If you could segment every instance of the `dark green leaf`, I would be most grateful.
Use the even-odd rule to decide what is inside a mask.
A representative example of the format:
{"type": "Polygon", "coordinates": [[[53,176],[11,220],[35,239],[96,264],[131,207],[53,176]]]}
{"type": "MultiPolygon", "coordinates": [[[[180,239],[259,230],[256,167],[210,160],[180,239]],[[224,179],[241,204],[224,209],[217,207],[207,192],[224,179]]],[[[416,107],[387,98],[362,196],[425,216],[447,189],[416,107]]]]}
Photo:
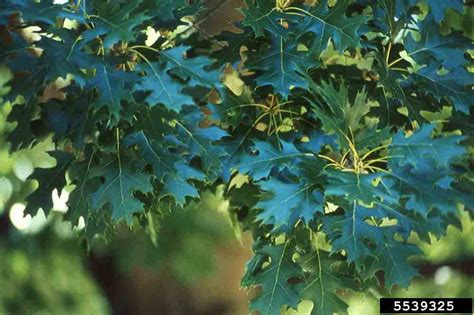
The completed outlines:
{"type": "Polygon", "coordinates": [[[162,104],[172,110],[179,112],[184,105],[192,105],[194,102],[191,96],[183,93],[184,86],[179,82],[173,79],[159,63],[151,63],[151,64],[138,68],[145,70],[146,75],[140,79],[136,86],[136,91],[150,92],[145,100],[150,106],[154,106],[158,104],[162,104]]]}
{"type": "Polygon", "coordinates": [[[123,101],[133,101],[132,87],[139,78],[133,73],[123,71],[111,68],[105,65],[103,65],[97,68],[97,72],[94,78],[89,81],[86,87],[88,89],[96,89],[98,96],[94,103],[95,108],[100,108],[104,106],[108,108],[110,114],[117,120],[120,116],[123,101]]]}
{"type": "Polygon", "coordinates": [[[467,113],[474,102],[473,97],[474,93],[466,86],[474,84],[474,75],[461,67],[456,68],[447,74],[441,75],[438,74],[438,70],[442,64],[433,62],[428,66],[422,68],[415,73],[411,74],[409,78],[408,83],[412,85],[416,85],[418,89],[422,89],[439,100],[445,97],[450,98],[453,102],[456,109],[462,112],[467,113]]]}
{"type": "Polygon", "coordinates": [[[92,205],[92,209],[97,210],[101,209],[105,204],[110,204],[112,215],[112,219],[116,220],[123,219],[130,225],[132,222],[132,214],[143,211],[143,202],[136,197],[135,192],[147,193],[153,190],[150,180],[150,176],[133,170],[129,162],[122,158],[118,157],[101,168],[94,171],[105,179],[101,186],[91,195],[92,205]]]}
{"type": "Polygon", "coordinates": [[[271,194],[271,197],[260,201],[254,206],[263,210],[258,214],[257,219],[262,221],[263,224],[272,224],[275,231],[283,226],[287,226],[291,230],[296,221],[301,219],[306,223],[311,222],[317,212],[323,212],[323,197],[321,192],[315,188],[313,183],[308,180],[302,180],[298,183],[285,182],[272,177],[270,179],[259,182],[261,189],[266,192],[271,194]]]}
{"type": "Polygon", "coordinates": [[[28,213],[35,215],[40,206],[47,215],[53,207],[53,201],[52,196],[53,190],[57,190],[59,194],[66,185],[66,171],[72,159],[72,155],[59,151],[55,151],[50,154],[56,159],[56,164],[53,168],[39,169],[35,170],[34,174],[28,178],[38,180],[39,188],[27,197],[28,204],[25,210],[28,213]]]}
{"type": "Polygon", "coordinates": [[[280,22],[281,19],[285,17],[285,15],[275,10],[275,2],[266,0],[245,0],[246,8],[242,8],[241,11],[244,16],[243,25],[251,27],[257,37],[264,36],[266,30],[275,36],[286,37],[289,32],[280,22]]]}
{"type": "Polygon", "coordinates": [[[428,65],[434,60],[440,61],[443,66],[449,70],[455,69],[459,67],[463,67],[467,62],[464,55],[468,49],[472,49],[473,47],[470,40],[462,35],[460,32],[452,32],[448,35],[444,36],[440,34],[439,28],[431,16],[427,16],[419,25],[421,38],[417,41],[414,40],[411,34],[405,39],[405,48],[409,56],[415,60],[419,65],[428,65]],[[449,59],[445,57],[449,55],[449,59]]]}
{"type": "Polygon", "coordinates": [[[257,77],[257,83],[261,86],[272,86],[275,92],[287,97],[293,87],[307,88],[308,83],[297,71],[306,71],[309,67],[317,65],[316,61],[311,60],[307,53],[298,51],[296,45],[290,42],[285,41],[281,38],[272,38],[272,45],[266,52],[252,57],[252,61],[248,64],[250,68],[264,71],[261,75],[257,77]]]}
{"type": "Polygon", "coordinates": [[[175,154],[171,153],[158,141],[147,137],[144,132],[140,132],[127,137],[124,141],[125,146],[138,145],[142,151],[142,155],[145,161],[152,166],[154,176],[164,184],[164,192],[160,195],[164,196],[169,195],[175,198],[176,202],[180,205],[184,205],[186,197],[199,197],[197,189],[187,181],[191,179],[204,181],[205,177],[202,172],[188,165],[185,160],[177,159],[175,154]]]}
{"type": "Polygon", "coordinates": [[[320,249],[316,249],[315,251],[298,259],[298,263],[308,275],[305,278],[303,283],[298,285],[298,292],[302,299],[311,300],[314,305],[311,314],[315,315],[324,314],[342,313],[346,312],[347,304],[336,295],[336,291],[341,290],[346,290],[355,286],[353,280],[343,274],[338,273],[335,269],[335,264],[341,261],[329,256],[329,253],[320,249]]]}
{"type": "Polygon", "coordinates": [[[289,284],[289,280],[300,277],[301,273],[299,266],[292,260],[292,250],[289,240],[285,244],[279,245],[266,245],[257,249],[255,255],[247,264],[246,272],[243,277],[242,281],[242,285],[246,287],[255,286],[261,286],[262,290],[261,294],[252,300],[249,307],[251,311],[257,311],[262,315],[268,315],[279,314],[282,308],[288,306],[296,309],[300,299],[297,293],[291,284],[289,284]],[[268,261],[268,266],[263,264],[268,261]]]}
{"type": "Polygon", "coordinates": [[[346,17],[346,13],[350,0],[343,0],[337,1],[333,7],[329,8],[326,0],[312,7],[309,7],[309,13],[305,18],[302,30],[314,33],[314,40],[312,45],[311,54],[317,56],[326,48],[330,39],[334,42],[335,48],[339,51],[343,51],[350,48],[360,47],[360,36],[357,30],[366,23],[367,19],[365,15],[358,15],[351,17],[346,17]]]}
{"type": "Polygon", "coordinates": [[[98,9],[98,14],[89,15],[90,19],[94,26],[93,28],[84,32],[84,40],[86,43],[100,36],[103,36],[103,44],[106,49],[110,49],[115,44],[121,42],[133,42],[136,38],[136,33],[134,30],[150,17],[143,12],[135,12],[142,2],[142,0],[130,0],[132,1],[120,2],[101,2],[100,4],[94,3],[95,8],[98,9]]]}

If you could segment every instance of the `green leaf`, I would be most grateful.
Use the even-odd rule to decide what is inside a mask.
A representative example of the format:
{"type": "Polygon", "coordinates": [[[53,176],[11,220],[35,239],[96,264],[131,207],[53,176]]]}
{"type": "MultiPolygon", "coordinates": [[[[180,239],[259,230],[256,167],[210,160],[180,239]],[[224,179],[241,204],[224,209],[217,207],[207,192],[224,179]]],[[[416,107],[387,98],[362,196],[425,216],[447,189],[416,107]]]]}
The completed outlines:
{"type": "Polygon", "coordinates": [[[117,120],[119,119],[123,101],[133,101],[132,87],[138,79],[138,77],[134,73],[126,72],[114,69],[105,65],[98,67],[97,72],[94,78],[90,80],[86,86],[86,89],[94,89],[98,92],[98,96],[94,103],[94,107],[99,108],[106,106],[111,116],[117,120]]]}
{"type": "Polygon", "coordinates": [[[249,174],[256,180],[260,180],[268,177],[274,168],[280,170],[281,170],[285,167],[291,167],[295,161],[304,156],[304,154],[298,151],[295,146],[291,143],[283,141],[281,143],[281,149],[277,149],[271,144],[267,142],[253,139],[254,145],[253,151],[249,154],[238,154],[233,161],[233,168],[237,169],[242,174],[249,174]]]}
{"type": "Polygon", "coordinates": [[[297,262],[302,267],[304,272],[308,274],[304,279],[303,283],[299,284],[297,289],[301,299],[312,301],[314,305],[311,314],[315,315],[339,313],[345,313],[348,307],[346,303],[337,296],[336,291],[341,290],[346,290],[354,287],[354,283],[352,279],[337,272],[335,265],[339,262],[336,258],[329,256],[329,253],[320,249],[316,249],[315,251],[299,258],[297,262]]]}
{"type": "Polygon", "coordinates": [[[410,118],[417,114],[417,108],[414,107],[409,93],[404,88],[402,82],[404,78],[400,72],[392,70],[387,64],[382,53],[380,52],[376,54],[377,62],[374,69],[380,78],[377,84],[378,88],[381,89],[378,99],[380,103],[386,107],[385,113],[389,118],[390,116],[391,107],[400,106],[407,106],[410,110],[409,115],[410,118]]]}
{"type": "Polygon", "coordinates": [[[185,198],[188,197],[199,198],[200,196],[198,190],[187,182],[191,179],[204,181],[205,177],[204,174],[200,171],[194,168],[183,162],[176,162],[174,165],[177,171],[178,176],[171,174],[166,174],[164,177],[165,192],[161,196],[172,196],[176,201],[178,205],[183,206],[186,202],[185,198]]]}
{"type": "Polygon", "coordinates": [[[37,21],[51,25],[54,25],[58,19],[64,18],[68,18],[72,20],[82,21],[84,20],[83,16],[74,12],[66,5],[55,4],[51,1],[32,2],[28,0],[17,0],[13,1],[5,1],[0,4],[0,24],[8,24],[9,17],[13,14],[17,13],[21,13],[22,19],[34,25],[34,22],[37,21]]]}
{"type": "Polygon", "coordinates": [[[209,68],[215,61],[203,56],[199,56],[192,58],[186,58],[186,53],[190,47],[186,46],[179,46],[168,50],[162,51],[160,55],[160,60],[167,63],[166,70],[186,81],[187,81],[187,86],[194,86],[213,87],[219,85],[219,71],[215,70],[210,70],[209,68]]]}
{"type": "Polygon", "coordinates": [[[409,0],[391,1],[383,0],[384,5],[387,6],[388,5],[396,7],[396,11],[391,11],[392,15],[390,17],[395,16],[393,17],[399,18],[401,15],[406,14],[410,11],[410,8],[417,6],[421,3],[425,3],[429,5],[429,15],[432,15],[436,23],[438,23],[444,19],[444,14],[446,9],[450,8],[462,13],[463,7],[463,0],[444,1],[436,0],[409,0]]]}
{"type": "Polygon", "coordinates": [[[26,212],[34,215],[40,206],[47,215],[53,207],[53,201],[52,196],[53,190],[57,189],[59,194],[66,185],[66,171],[72,160],[72,155],[59,151],[55,151],[49,154],[56,159],[56,165],[52,168],[40,169],[36,169],[32,176],[28,178],[38,180],[39,185],[38,189],[28,196],[27,199],[28,204],[25,210],[26,212]]]}
{"type": "MultiPolygon", "coordinates": [[[[428,3],[430,7],[430,12],[434,17],[436,22],[438,23],[442,20],[444,19],[444,14],[446,9],[451,8],[459,12],[462,12],[463,8],[463,0],[446,1],[436,0],[423,0],[423,1],[428,3]]],[[[410,0],[411,4],[413,5],[419,2],[418,0],[410,0]]]]}
{"type": "Polygon", "coordinates": [[[392,173],[396,180],[398,188],[402,194],[408,198],[406,208],[415,212],[425,217],[431,212],[436,209],[445,215],[450,214],[455,215],[457,211],[457,203],[463,201],[463,195],[456,191],[450,184],[455,180],[444,171],[432,166],[424,164],[421,164],[416,167],[410,165],[400,166],[396,168],[392,168],[392,173]]]}
{"type": "Polygon", "coordinates": [[[190,155],[190,159],[197,157],[199,158],[203,172],[210,178],[216,178],[218,174],[220,174],[222,167],[222,162],[227,155],[222,146],[215,144],[218,140],[220,140],[228,134],[225,131],[215,126],[205,127],[200,127],[200,123],[203,119],[202,113],[197,109],[191,109],[183,118],[183,123],[181,122],[175,121],[175,130],[178,136],[178,141],[187,148],[190,155]]]}
{"type": "Polygon", "coordinates": [[[166,148],[162,146],[162,140],[149,139],[143,131],[131,135],[124,139],[124,144],[127,148],[132,145],[137,145],[141,148],[143,157],[146,162],[152,166],[154,176],[164,184],[164,192],[160,195],[165,196],[169,195],[173,197],[179,205],[184,206],[186,197],[199,197],[197,189],[188,182],[190,179],[203,181],[206,178],[202,172],[188,165],[185,160],[177,158],[176,154],[171,153],[166,148]]]}
{"type": "Polygon", "coordinates": [[[133,42],[136,38],[136,33],[134,30],[150,17],[143,12],[135,12],[142,2],[142,0],[130,0],[132,1],[121,2],[119,3],[114,1],[108,2],[94,2],[94,8],[99,12],[89,15],[90,19],[93,24],[93,28],[84,32],[84,40],[86,43],[100,36],[103,36],[103,44],[106,49],[110,49],[115,44],[121,42],[133,42]]]}
{"type": "MultiPolygon", "coordinates": [[[[338,90],[333,83],[323,81],[317,84],[311,80],[310,89],[316,96],[311,99],[307,99],[310,103],[312,109],[317,117],[322,123],[324,131],[329,134],[335,133],[339,140],[339,145],[346,148],[348,145],[347,137],[362,129],[362,119],[369,113],[372,106],[367,99],[367,95],[366,90],[358,91],[352,103],[349,101],[349,88],[343,81],[338,90]]],[[[365,125],[366,131],[368,129],[365,125]]]]}
{"type": "Polygon", "coordinates": [[[335,138],[333,135],[329,135],[319,130],[318,131],[314,130],[310,130],[308,134],[309,140],[308,142],[299,143],[298,148],[301,148],[301,151],[306,151],[314,154],[318,154],[325,145],[329,145],[333,147],[337,147],[337,144],[335,142],[335,138]]]}
{"type": "Polygon", "coordinates": [[[110,204],[113,220],[125,219],[128,224],[132,224],[132,214],[144,211],[143,202],[138,199],[135,194],[136,192],[147,193],[151,192],[153,188],[150,182],[150,176],[143,173],[133,171],[130,162],[120,157],[118,157],[101,168],[94,170],[97,175],[103,177],[104,181],[97,190],[91,195],[92,203],[92,209],[97,210],[101,209],[105,204],[110,204]]]}
{"type": "Polygon", "coordinates": [[[350,203],[351,205],[353,200],[359,200],[367,204],[371,204],[377,201],[382,201],[388,204],[397,204],[399,200],[399,195],[392,187],[394,183],[385,173],[359,174],[333,170],[327,170],[325,172],[328,176],[328,185],[325,191],[325,196],[331,196],[342,197],[350,203]]]}
{"type": "Polygon", "coordinates": [[[465,69],[461,67],[455,68],[447,74],[441,75],[437,74],[441,64],[433,62],[428,66],[422,68],[409,76],[408,84],[413,85],[429,94],[433,95],[436,99],[440,100],[445,97],[447,97],[451,99],[456,109],[464,113],[468,113],[470,108],[473,104],[473,94],[467,86],[474,84],[474,75],[470,73],[465,69]]]}
{"type": "Polygon", "coordinates": [[[109,213],[101,213],[93,212],[87,217],[85,228],[79,233],[86,238],[87,242],[87,248],[90,252],[93,246],[93,240],[97,238],[101,238],[104,242],[109,243],[113,240],[116,233],[115,226],[112,221],[109,213]]]}
{"type": "MultiPolygon", "coordinates": [[[[235,24],[243,31],[239,34],[206,34],[200,19],[213,10],[198,14],[203,2],[182,0],[73,1],[57,6],[50,1],[7,0],[0,3],[0,55],[12,73],[0,69],[0,93],[5,101],[0,112],[0,144],[7,159],[0,167],[7,180],[5,198],[20,198],[24,191],[8,175],[12,166],[19,181],[29,176],[39,161],[19,157],[50,136],[56,147],[57,166],[32,173],[40,188],[27,196],[28,209],[52,208],[51,192],[66,185],[66,177],[75,187],[69,196],[67,218],[76,224],[81,216],[87,222],[83,233],[90,242],[98,234],[108,242],[122,219],[127,223],[139,222],[157,242],[157,209],[174,210],[199,197],[204,189],[219,189],[228,206],[236,230],[249,230],[255,240],[255,256],[251,259],[241,285],[261,287],[258,296],[251,302],[250,311],[273,315],[296,308],[305,299],[314,303],[312,314],[344,313],[348,307],[340,298],[346,290],[363,290],[375,282],[383,270],[385,286],[407,286],[417,273],[407,260],[421,251],[409,242],[414,233],[423,241],[446,234],[447,225],[457,225],[458,209],[473,204],[470,172],[470,139],[461,135],[472,135],[472,85],[474,81],[468,61],[471,44],[459,31],[470,23],[461,1],[417,0],[380,0],[303,1],[241,0],[243,21],[235,24]],[[272,116],[272,124],[286,127],[273,133],[263,133],[254,118],[259,114],[272,116]],[[144,46],[148,25],[162,34],[152,47],[144,46]],[[40,41],[31,41],[23,27],[39,26],[40,41]],[[239,88],[227,90],[229,75],[221,70],[230,68],[239,88]],[[292,103],[290,107],[267,106],[271,97],[292,103]],[[455,111],[449,115],[437,115],[447,101],[455,111]],[[349,172],[356,161],[366,167],[359,173],[349,172]],[[56,86],[57,77],[68,78],[66,86],[56,86]],[[354,60],[364,63],[365,67],[355,67],[354,60]],[[23,161],[23,172],[17,167],[23,161]],[[346,168],[337,166],[339,160],[346,168]]],[[[213,4],[206,0],[204,4],[221,9],[228,1],[213,4]]],[[[174,223],[184,226],[179,215],[174,223]]]]}
{"type": "Polygon", "coordinates": [[[367,265],[367,268],[372,274],[379,270],[383,270],[384,276],[385,287],[390,288],[394,285],[397,285],[403,287],[408,287],[412,278],[418,275],[417,271],[414,267],[407,263],[407,259],[412,256],[421,254],[422,252],[416,245],[400,242],[393,239],[393,235],[394,233],[393,228],[387,227],[384,229],[386,234],[391,236],[386,237],[386,243],[377,250],[375,254],[376,259],[367,265]]]}
{"type": "Polygon", "coordinates": [[[444,36],[440,33],[439,28],[431,16],[428,15],[418,26],[420,31],[420,40],[416,41],[411,34],[404,40],[405,48],[409,56],[415,60],[419,65],[428,65],[434,60],[440,61],[442,66],[450,70],[466,65],[467,61],[464,55],[468,49],[472,49],[473,47],[470,40],[463,36],[461,32],[453,31],[448,35],[444,36]],[[449,55],[449,59],[445,57],[449,55]]]}
{"type": "MultiPolygon", "coordinates": [[[[348,262],[355,264],[357,270],[366,277],[370,277],[380,270],[384,271],[385,285],[389,288],[393,285],[407,286],[412,278],[418,274],[415,268],[408,263],[408,257],[422,253],[417,246],[394,240],[394,234],[400,232],[400,224],[407,224],[407,219],[396,211],[390,212],[385,208],[379,207],[369,208],[359,205],[354,201],[351,206],[347,206],[343,215],[328,215],[323,218],[323,228],[331,242],[331,252],[336,253],[342,251],[346,253],[348,262]],[[396,218],[399,222],[394,226],[380,226],[375,224],[386,218],[396,218]],[[396,255],[399,249],[401,255],[396,255]]],[[[409,234],[416,225],[415,222],[409,222],[407,229],[409,234]]]]}
{"type": "Polygon", "coordinates": [[[190,48],[187,46],[180,46],[168,50],[162,51],[160,55],[161,64],[157,62],[149,62],[145,65],[139,65],[136,70],[145,72],[145,75],[135,87],[137,91],[150,92],[145,100],[151,107],[157,104],[164,104],[166,107],[175,111],[180,111],[184,105],[190,105],[194,104],[194,100],[190,95],[185,93],[185,89],[198,86],[210,88],[219,86],[219,71],[207,69],[214,63],[214,60],[201,56],[190,58],[186,58],[186,53],[190,48]],[[173,78],[172,75],[176,76],[180,79],[184,80],[186,84],[173,78]]]}
{"type": "Polygon", "coordinates": [[[3,176],[1,177],[0,178],[0,214],[4,213],[6,207],[5,206],[10,199],[13,193],[13,186],[11,182],[7,177],[3,176]]]}
{"type": "Polygon", "coordinates": [[[211,119],[219,121],[224,125],[228,125],[235,129],[241,122],[245,121],[243,117],[247,118],[248,114],[245,113],[245,109],[241,104],[250,104],[254,102],[252,98],[250,89],[245,87],[244,88],[241,95],[235,95],[230,89],[226,88],[222,88],[218,90],[221,101],[216,104],[208,104],[208,107],[211,109],[212,113],[211,119]]]}
{"type": "Polygon", "coordinates": [[[287,226],[287,230],[291,230],[296,222],[301,219],[307,224],[312,221],[317,212],[323,213],[323,198],[322,194],[311,181],[306,178],[297,183],[287,182],[272,177],[267,180],[259,182],[261,189],[266,192],[271,194],[271,198],[264,198],[255,205],[255,208],[262,209],[262,212],[257,215],[257,220],[262,221],[263,224],[269,224],[273,225],[273,231],[277,230],[282,227],[287,226]]]}
{"type": "Polygon", "coordinates": [[[435,166],[439,166],[447,168],[454,161],[465,153],[465,148],[459,143],[465,138],[461,136],[452,136],[436,138],[432,137],[436,125],[428,124],[424,124],[410,136],[406,137],[403,131],[399,131],[394,137],[392,142],[389,147],[389,155],[394,157],[390,159],[389,167],[398,164],[404,165],[408,164],[412,165],[416,168],[419,164],[431,163],[435,166]]]}
{"type": "Polygon", "coordinates": [[[306,71],[309,67],[317,65],[316,61],[311,60],[307,53],[298,51],[296,44],[286,41],[281,37],[279,38],[272,38],[272,43],[270,48],[264,53],[253,56],[249,64],[250,68],[265,71],[256,78],[258,86],[272,86],[276,92],[286,97],[290,94],[290,90],[295,87],[303,88],[307,88],[308,84],[306,80],[297,71],[306,71]]]}
{"type": "Polygon", "coordinates": [[[300,299],[297,293],[291,284],[289,284],[289,280],[300,277],[301,273],[299,266],[292,260],[292,248],[288,240],[285,244],[277,245],[265,245],[257,249],[254,256],[247,264],[246,271],[242,280],[242,285],[246,287],[255,286],[262,286],[262,292],[255,298],[251,302],[249,307],[250,311],[257,311],[262,315],[268,315],[279,314],[282,307],[288,306],[296,309],[300,299]]]}
{"type": "Polygon", "coordinates": [[[0,97],[4,96],[10,92],[11,88],[8,84],[12,79],[13,75],[11,71],[8,67],[3,64],[0,64],[0,97]]]}
{"type": "Polygon", "coordinates": [[[38,70],[48,69],[44,77],[45,82],[54,82],[58,77],[66,78],[68,74],[73,75],[74,82],[78,83],[82,88],[86,83],[86,77],[83,71],[85,69],[92,68],[101,64],[100,60],[96,56],[83,52],[77,43],[80,39],[79,34],[73,30],[61,29],[54,29],[54,39],[47,37],[42,37],[38,44],[45,52],[38,58],[36,66],[38,70]],[[65,58],[67,62],[59,63],[57,61],[65,58]]]}
{"type": "Polygon", "coordinates": [[[195,15],[200,9],[203,1],[194,1],[190,3],[186,0],[143,0],[145,7],[149,9],[148,15],[154,14],[154,19],[158,19],[164,21],[167,25],[171,23],[175,23],[179,24],[181,18],[185,16],[195,15]]]}
{"type": "Polygon", "coordinates": [[[93,178],[92,170],[95,152],[90,152],[87,160],[80,162],[74,161],[71,165],[69,169],[71,180],[75,187],[73,191],[70,194],[67,202],[69,209],[66,214],[66,216],[72,223],[77,224],[80,217],[83,217],[87,225],[90,212],[92,208],[91,203],[91,197],[95,190],[97,189],[100,182],[97,178],[93,178]]]}
{"type": "Polygon", "coordinates": [[[393,156],[388,162],[391,177],[397,182],[395,186],[408,200],[406,205],[407,209],[414,211],[425,217],[435,208],[445,215],[457,213],[457,202],[462,202],[465,195],[453,188],[451,184],[454,180],[455,171],[450,164],[463,155],[466,150],[459,143],[464,137],[455,136],[435,139],[430,138],[434,128],[434,125],[425,125],[412,136],[407,138],[400,132],[395,136],[389,148],[389,156],[393,156]]]}
{"type": "Polygon", "coordinates": [[[259,0],[245,0],[246,8],[240,9],[244,16],[243,25],[251,27],[257,37],[265,36],[265,30],[269,31],[272,35],[286,38],[289,32],[279,21],[281,19],[286,17],[285,15],[275,10],[275,1],[259,0]]]}
{"type": "Polygon", "coordinates": [[[193,99],[190,95],[184,94],[183,90],[184,86],[180,83],[172,78],[159,63],[152,63],[146,66],[141,66],[136,69],[138,70],[142,70],[146,73],[135,86],[135,90],[138,91],[150,92],[144,100],[152,107],[158,104],[162,104],[172,110],[179,112],[184,105],[191,105],[194,103],[193,99]]]}
{"type": "Polygon", "coordinates": [[[369,242],[374,242],[378,245],[385,242],[378,227],[367,223],[366,221],[375,215],[373,209],[359,206],[355,200],[351,206],[347,207],[343,215],[333,216],[326,215],[323,219],[323,228],[331,242],[331,248],[332,252],[339,252],[343,250],[347,253],[347,259],[349,263],[355,263],[357,269],[361,271],[365,259],[374,254],[369,242]]]}
{"type": "Polygon", "coordinates": [[[320,53],[327,48],[329,38],[333,41],[334,45],[337,50],[342,52],[348,48],[353,48],[360,47],[360,37],[358,33],[359,28],[366,24],[367,18],[365,15],[357,15],[347,18],[346,13],[350,0],[343,0],[337,1],[333,7],[329,8],[327,0],[319,2],[317,5],[309,7],[309,13],[305,18],[301,28],[305,32],[313,32],[314,38],[311,50],[311,54],[319,57],[320,53]]]}

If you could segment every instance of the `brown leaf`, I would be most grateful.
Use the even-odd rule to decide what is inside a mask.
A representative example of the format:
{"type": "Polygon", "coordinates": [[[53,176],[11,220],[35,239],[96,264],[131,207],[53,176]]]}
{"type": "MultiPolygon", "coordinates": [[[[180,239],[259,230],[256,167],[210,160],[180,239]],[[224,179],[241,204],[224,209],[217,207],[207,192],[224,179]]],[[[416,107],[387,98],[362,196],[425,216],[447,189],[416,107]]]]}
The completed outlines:
{"type": "Polygon", "coordinates": [[[198,16],[195,26],[204,32],[207,36],[214,36],[224,31],[228,31],[238,33],[243,32],[232,23],[242,20],[243,16],[238,9],[243,6],[243,0],[205,0],[204,3],[207,8],[205,11],[198,16]]]}
{"type": "Polygon", "coordinates": [[[55,81],[47,85],[44,90],[42,95],[38,98],[38,103],[46,103],[48,100],[53,99],[64,100],[66,97],[66,93],[60,90],[70,85],[72,77],[68,75],[67,79],[59,78],[55,81]]]}

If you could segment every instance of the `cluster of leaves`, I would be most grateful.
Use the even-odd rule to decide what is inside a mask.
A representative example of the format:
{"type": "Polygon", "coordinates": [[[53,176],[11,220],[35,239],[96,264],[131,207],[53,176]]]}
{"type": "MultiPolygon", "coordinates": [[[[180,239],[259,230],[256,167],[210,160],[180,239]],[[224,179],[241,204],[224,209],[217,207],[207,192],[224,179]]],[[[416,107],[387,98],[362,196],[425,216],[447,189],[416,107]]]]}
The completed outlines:
{"type": "Polygon", "coordinates": [[[235,24],[240,33],[224,32],[211,35],[200,29],[199,17],[205,8],[200,1],[71,1],[61,6],[45,0],[37,2],[8,0],[0,5],[0,57],[14,75],[8,84],[12,88],[3,101],[16,102],[8,118],[18,126],[8,135],[12,151],[21,151],[51,136],[55,145],[50,154],[56,161],[55,167],[36,170],[32,176],[39,188],[27,197],[27,211],[34,213],[40,207],[47,212],[52,206],[51,193],[72,185],[67,218],[76,224],[82,216],[87,237],[110,232],[118,220],[142,223],[149,231],[163,210],[183,206],[206,189],[223,183],[235,224],[253,233],[255,255],[249,262],[241,284],[246,287],[261,286],[261,292],[250,304],[250,310],[266,315],[297,307],[302,300],[313,301],[312,314],[344,313],[346,306],[339,296],[342,291],[378,287],[407,286],[418,271],[408,263],[408,257],[422,253],[412,241],[414,235],[427,242],[431,235],[442,236],[449,224],[457,224],[458,208],[473,205],[472,144],[472,113],[474,75],[469,72],[472,48],[472,9],[457,1],[319,1],[314,4],[288,0],[247,0],[240,10],[243,19],[235,24]]]}

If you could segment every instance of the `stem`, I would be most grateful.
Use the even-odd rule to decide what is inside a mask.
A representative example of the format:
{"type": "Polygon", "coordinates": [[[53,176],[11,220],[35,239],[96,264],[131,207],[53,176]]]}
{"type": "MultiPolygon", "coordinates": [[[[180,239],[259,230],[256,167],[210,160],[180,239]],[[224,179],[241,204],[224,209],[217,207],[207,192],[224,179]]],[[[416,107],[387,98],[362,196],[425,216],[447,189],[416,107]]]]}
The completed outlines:
{"type": "Polygon", "coordinates": [[[362,160],[366,159],[369,155],[379,150],[381,150],[388,147],[390,145],[381,145],[383,146],[379,146],[373,149],[368,152],[361,158],[362,160]]]}
{"type": "Polygon", "coordinates": [[[116,131],[116,143],[117,157],[119,165],[119,169],[121,170],[122,168],[121,164],[120,151],[120,141],[119,130],[117,126],[116,131]]]}
{"type": "Polygon", "coordinates": [[[254,20],[254,22],[256,22],[266,17],[267,17],[276,10],[276,8],[272,8],[269,12],[265,14],[254,20]]]}
{"type": "MultiPolygon", "coordinates": [[[[287,10],[295,10],[303,13],[322,22],[326,24],[327,23],[320,18],[312,14],[306,10],[302,9],[301,8],[292,6],[293,7],[288,7],[287,10]]],[[[299,15],[295,13],[287,12],[284,13],[299,15]]],[[[305,16],[300,14],[299,13],[300,16],[305,16]]]]}
{"type": "Polygon", "coordinates": [[[368,161],[370,162],[365,163],[365,166],[369,166],[375,163],[380,163],[378,162],[383,163],[388,162],[387,159],[387,157],[383,157],[381,158],[375,159],[368,161]]]}
{"type": "Polygon", "coordinates": [[[286,101],[278,104],[274,107],[271,108],[276,109],[277,109],[282,106],[284,105],[293,103],[293,101],[286,101]]]}
{"type": "Polygon", "coordinates": [[[389,62],[389,59],[392,47],[392,43],[390,40],[389,42],[386,54],[386,63],[388,66],[389,62]]]}
{"type": "Polygon", "coordinates": [[[393,173],[387,170],[383,169],[379,167],[373,166],[369,166],[371,170],[374,169],[372,170],[380,171],[380,172],[388,174],[393,175],[393,173]]]}
{"type": "Polygon", "coordinates": [[[317,156],[324,159],[336,164],[338,164],[338,162],[337,162],[333,159],[327,156],[320,154],[317,155],[317,156]]]}
{"type": "Polygon", "coordinates": [[[306,15],[300,13],[292,12],[286,12],[285,10],[285,14],[294,15],[302,17],[306,17],[306,15]]]}
{"type": "Polygon", "coordinates": [[[407,69],[401,68],[391,68],[392,70],[404,72],[409,73],[411,72],[407,69]]]}
{"type": "Polygon", "coordinates": [[[82,35],[79,35],[73,43],[69,52],[69,53],[66,58],[66,62],[67,60],[68,62],[72,54],[75,47],[79,41],[83,38],[82,35]]]}
{"type": "Polygon", "coordinates": [[[134,52],[146,62],[152,70],[157,77],[159,77],[150,61],[142,54],[136,50],[132,48],[130,49],[133,53],[134,52]]]}
{"type": "Polygon", "coordinates": [[[342,156],[340,164],[343,166],[345,165],[347,156],[350,152],[350,150],[348,151],[342,156]]]}
{"type": "Polygon", "coordinates": [[[129,48],[131,49],[135,49],[139,48],[146,49],[159,53],[160,53],[160,50],[150,47],[141,45],[136,45],[129,48]]]}
{"type": "Polygon", "coordinates": [[[374,224],[376,226],[378,226],[378,224],[374,217],[372,215],[371,220],[374,224]]]}
{"type": "Polygon", "coordinates": [[[262,104],[255,103],[251,103],[247,104],[242,104],[230,107],[223,112],[226,112],[236,108],[251,107],[257,107],[264,108],[262,109],[268,110],[268,107],[262,104]]]}
{"type": "Polygon", "coordinates": [[[397,59],[388,64],[388,66],[389,68],[396,64],[397,63],[403,60],[405,60],[401,57],[397,59]]]}

